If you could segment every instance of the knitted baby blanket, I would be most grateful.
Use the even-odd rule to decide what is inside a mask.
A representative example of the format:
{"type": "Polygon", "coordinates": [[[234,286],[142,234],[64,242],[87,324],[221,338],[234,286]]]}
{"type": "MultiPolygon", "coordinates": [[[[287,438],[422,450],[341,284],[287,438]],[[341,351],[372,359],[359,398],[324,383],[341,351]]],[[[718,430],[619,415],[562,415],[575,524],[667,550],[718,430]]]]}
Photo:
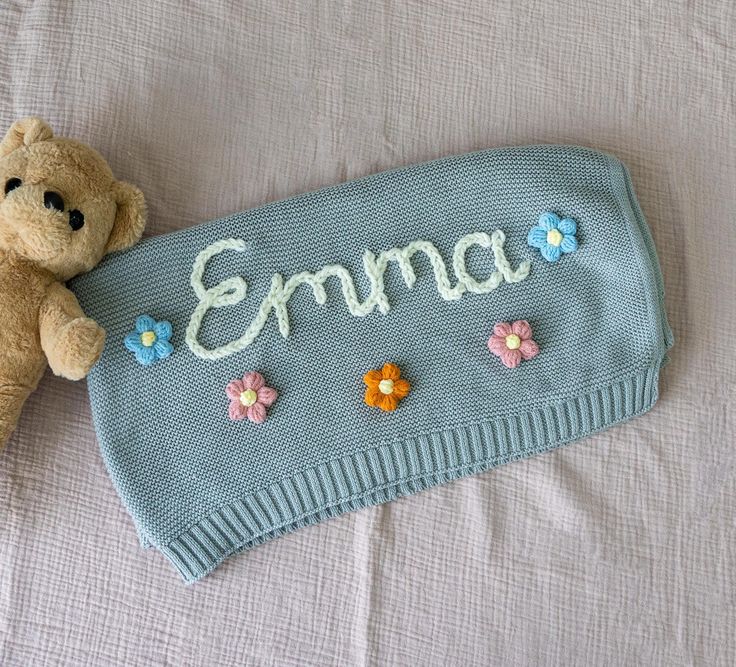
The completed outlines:
{"type": "Polygon", "coordinates": [[[653,244],[624,166],[612,156],[581,147],[546,145],[482,151],[385,172],[239,213],[173,234],[151,238],[109,259],[71,285],[82,305],[109,333],[105,351],[88,378],[92,410],[104,462],[144,544],[160,549],[189,583],[206,575],[228,556],[304,526],[553,448],[650,410],[657,397],[658,373],[672,340],[663,306],[662,280],[653,244]]]}

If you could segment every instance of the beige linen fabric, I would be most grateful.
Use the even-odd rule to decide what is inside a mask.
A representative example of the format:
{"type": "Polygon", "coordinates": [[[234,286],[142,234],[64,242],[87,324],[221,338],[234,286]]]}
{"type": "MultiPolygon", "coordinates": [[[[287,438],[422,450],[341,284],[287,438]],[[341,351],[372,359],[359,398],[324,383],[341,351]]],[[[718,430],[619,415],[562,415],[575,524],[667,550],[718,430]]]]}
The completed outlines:
{"type": "MultiPolygon", "coordinates": [[[[18,431],[0,458],[0,665],[736,665],[735,427],[736,340],[736,5],[730,0],[686,1],[461,0],[185,2],[19,0],[0,4],[0,126],[26,114],[42,114],[60,133],[83,139],[103,152],[118,176],[139,184],[150,202],[150,234],[159,234],[324,185],[441,155],[507,144],[568,141],[611,151],[628,163],[662,260],[670,319],[678,341],[663,375],[660,402],[650,414],[567,448],[292,534],[232,559],[201,583],[187,588],[160,554],[140,549],[132,526],[105,473],[94,438],[85,387],[48,376],[25,409],[18,431]]],[[[176,387],[161,392],[175,401],[176,387]]]]}

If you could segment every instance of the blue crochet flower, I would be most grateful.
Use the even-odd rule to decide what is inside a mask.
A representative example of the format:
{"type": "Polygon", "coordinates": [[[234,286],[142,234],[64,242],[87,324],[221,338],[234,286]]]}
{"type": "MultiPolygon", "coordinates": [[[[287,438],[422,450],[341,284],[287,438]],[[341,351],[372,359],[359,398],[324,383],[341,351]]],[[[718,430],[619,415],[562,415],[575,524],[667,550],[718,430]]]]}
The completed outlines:
{"type": "Polygon", "coordinates": [[[560,219],[557,215],[551,212],[545,212],[540,217],[537,225],[528,232],[528,244],[539,249],[544,258],[550,262],[557,262],[563,253],[571,253],[577,250],[578,244],[575,236],[576,232],[576,222],[571,218],[560,219]]]}
{"type": "Polygon", "coordinates": [[[128,350],[135,353],[136,361],[145,366],[149,366],[159,359],[163,359],[171,355],[174,349],[169,341],[173,332],[171,324],[166,321],[157,322],[151,317],[147,315],[142,315],[136,319],[135,331],[125,336],[124,345],[128,350]]]}

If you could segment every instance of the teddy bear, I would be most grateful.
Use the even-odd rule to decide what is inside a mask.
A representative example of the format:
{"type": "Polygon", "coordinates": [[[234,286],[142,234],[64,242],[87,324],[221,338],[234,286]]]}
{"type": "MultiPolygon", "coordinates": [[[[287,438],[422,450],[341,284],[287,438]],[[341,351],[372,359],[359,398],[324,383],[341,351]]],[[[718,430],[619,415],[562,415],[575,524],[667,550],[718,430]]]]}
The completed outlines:
{"type": "Polygon", "coordinates": [[[83,379],[101,355],[105,341],[105,331],[93,320],[86,317],[73,293],[65,287],[65,281],[91,269],[108,253],[125,249],[141,238],[146,219],[145,200],[140,190],[131,184],[116,180],[103,157],[87,145],[71,139],[54,137],[51,129],[41,118],[27,118],[13,123],[0,145],[0,449],[7,443],[29,394],[36,388],[48,364],[55,374],[73,380],[83,379]]]}

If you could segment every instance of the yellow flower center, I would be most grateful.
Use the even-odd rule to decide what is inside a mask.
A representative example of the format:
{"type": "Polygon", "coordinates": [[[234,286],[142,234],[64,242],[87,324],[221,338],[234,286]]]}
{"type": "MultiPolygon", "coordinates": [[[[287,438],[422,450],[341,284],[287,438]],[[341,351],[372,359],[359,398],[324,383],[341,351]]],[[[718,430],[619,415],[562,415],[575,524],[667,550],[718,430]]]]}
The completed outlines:
{"type": "Polygon", "coordinates": [[[521,344],[521,340],[519,336],[515,334],[511,334],[505,337],[505,342],[508,349],[515,350],[519,348],[521,344]]]}
{"type": "Polygon", "coordinates": [[[149,347],[153,346],[156,341],[156,334],[152,331],[146,331],[140,335],[141,342],[145,347],[149,347]]]}
{"type": "Polygon", "coordinates": [[[394,382],[389,379],[385,379],[380,382],[378,386],[379,390],[382,394],[389,395],[393,393],[394,387],[394,382]]]}
{"type": "Polygon", "coordinates": [[[255,404],[257,400],[257,392],[251,389],[248,389],[240,393],[240,401],[243,406],[249,407],[255,404]]]}
{"type": "Polygon", "coordinates": [[[553,229],[547,232],[547,242],[551,245],[556,247],[560,245],[563,239],[563,236],[560,231],[556,229],[553,229]]]}

